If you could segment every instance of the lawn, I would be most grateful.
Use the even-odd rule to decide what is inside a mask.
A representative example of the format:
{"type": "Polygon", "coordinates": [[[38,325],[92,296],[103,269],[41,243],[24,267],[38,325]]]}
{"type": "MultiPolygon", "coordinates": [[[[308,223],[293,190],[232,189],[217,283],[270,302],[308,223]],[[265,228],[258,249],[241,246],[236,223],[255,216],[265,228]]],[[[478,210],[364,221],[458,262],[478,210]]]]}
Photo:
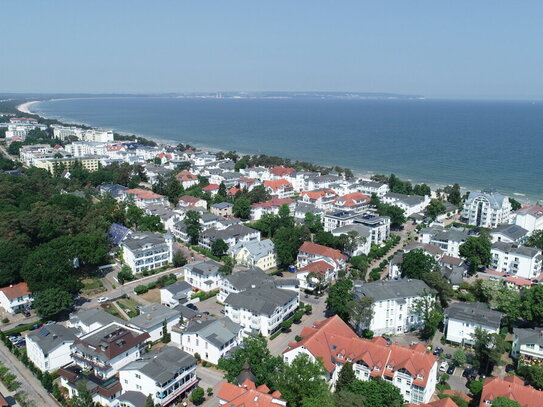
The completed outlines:
{"type": "Polygon", "coordinates": [[[98,294],[103,292],[106,291],[101,280],[99,278],[95,277],[89,277],[91,278],[86,278],[82,280],[81,281],[83,285],[82,291],[83,295],[90,296],[98,294]]]}
{"type": "Polygon", "coordinates": [[[105,311],[116,317],[123,319],[120,315],[119,313],[114,306],[110,303],[103,303],[105,304],[101,304],[101,308],[105,311]]]}
{"type": "Polygon", "coordinates": [[[160,303],[160,289],[158,288],[154,288],[145,293],[140,295],[140,297],[147,301],[154,303],[160,303]]]}
{"type": "Polygon", "coordinates": [[[139,315],[139,311],[135,307],[142,305],[141,304],[131,298],[123,298],[116,301],[120,308],[122,308],[127,314],[131,318],[136,316],[139,315]]]}

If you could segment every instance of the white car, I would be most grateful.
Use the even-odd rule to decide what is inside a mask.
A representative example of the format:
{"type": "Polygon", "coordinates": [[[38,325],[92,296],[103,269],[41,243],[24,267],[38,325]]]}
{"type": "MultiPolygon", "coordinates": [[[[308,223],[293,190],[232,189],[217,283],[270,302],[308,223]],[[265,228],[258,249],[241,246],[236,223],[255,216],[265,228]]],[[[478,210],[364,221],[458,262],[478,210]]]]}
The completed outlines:
{"type": "Polygon", "coordinates": [[[103,303],[109,301],[109,298],[107,297],[99,297],[97,300],[98,303],[103,303]]]}
{"type": "Polygon", "coordinates": [[[449,367],[448,362],[444,361],[445,362],[442,362],[439,368],[439,371],[442,372],[446,372],[448,368],[449,367]]]}

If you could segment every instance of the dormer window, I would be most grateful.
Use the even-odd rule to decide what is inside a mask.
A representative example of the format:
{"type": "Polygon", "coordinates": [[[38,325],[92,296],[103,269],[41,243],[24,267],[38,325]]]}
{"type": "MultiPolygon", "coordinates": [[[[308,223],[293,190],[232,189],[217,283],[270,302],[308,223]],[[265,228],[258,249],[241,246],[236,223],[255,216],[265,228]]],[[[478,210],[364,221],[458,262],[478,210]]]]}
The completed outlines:
{"type": "Polygon", "coordinates": [[[387,365],[387,369],[389,370],[393,370],[393,367],[391,365],[387,365]]]}
{"type": "Polygon", "coordinates": [[[338,358],[342,359],[343,357],[343,355],[342,354],[338,354],[338,358]]]}
{"type": "Polygon", "coordinates": [[[419,374],[417,374],[417,379],[422,380],[423,379],[423,375],[419,374]]]}
{"type": "Polygon", "coordinates": [[[378,371],[381,369],[377,366],[374,366],[374,371],[378,371]]]}

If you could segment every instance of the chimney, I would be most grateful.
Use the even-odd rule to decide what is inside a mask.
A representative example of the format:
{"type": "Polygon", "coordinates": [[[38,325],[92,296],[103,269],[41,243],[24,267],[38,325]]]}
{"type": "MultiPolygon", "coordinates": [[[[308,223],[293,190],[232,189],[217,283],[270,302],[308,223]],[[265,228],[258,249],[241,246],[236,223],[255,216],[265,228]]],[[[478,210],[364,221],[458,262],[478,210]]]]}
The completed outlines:
{"type": "Polygon", "coordinates": [[[147,320],[151,320],[152,318],[150,314],[147,314],[146,317],[147,320]]]}
{"type": "Polygon", "coordinates": [[[153,306],[151,307],[152,311],[156,311],[157,309],[157,307],[155,306],[153,306]]]}

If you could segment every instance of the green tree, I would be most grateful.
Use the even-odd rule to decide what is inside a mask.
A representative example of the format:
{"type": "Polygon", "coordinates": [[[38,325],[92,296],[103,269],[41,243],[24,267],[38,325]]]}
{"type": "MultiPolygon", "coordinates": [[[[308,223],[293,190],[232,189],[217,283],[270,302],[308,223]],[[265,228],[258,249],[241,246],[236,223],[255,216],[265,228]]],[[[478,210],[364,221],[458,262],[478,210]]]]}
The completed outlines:
{"type": "Polygon", "coordinates": [[[405,211],[402,209],[396,206],[388,204],[381,204],[377,207],[377,211],[380,216],[387,216],[391,218],[391,227],[397,228],[402,226],[406,222],[405,211]]]}
{"type": "Polygon", "coordinates": [[[483,387],[483,382],[480,378],[479,380],[475,380],[470,383],[469,386],[470,391],[473,396],[478,396],[481,394],[483,387]]]}
{"type": "Polygon", "coordinates": [[[492,404],[493,407],[523,407],[516,401],[503,396],[500,396],[493,399],[492,404]]]}
{"type": "Polygon", "coordinates": [[[503,320],[505,325],[510,326],[517,322],[522,315],[522,306],[520,292],[501,287],[498,291],[494,298],[494,303],[497,310],[506,314],[503,320]]]}
{"type": "Polygon", "coordinates": [[[307,240],[307,235],[301,227],[281,227],[276,233],[273,239],[277,255],[277,259],[279,264],[284,267],[294,264],[298,251],[304,240],[307,240]]]}
{"type": "Polygon", "coordinates": [[[204,389],[198,386],[191,392],[190,397],[190,401],[193,403],[197,405],[201,404],[205,399],[205,394],[204,389]]]}
{"type": "Polygon", "coordinates": [[[436,261],[432,256],[425,254],[422,249],[415,249],[403,254],[403,258],[400,267],[402,277],[417,279],[422,279],[424,275],[433,272],[436,268],[436,261]]]}
{"type": "Polygon", "coordinates": [[[525,379],[528,384],[539,390],[543,390],[543,366],[534,364],[530,365],[524,364],[520,364],[516,372],[525,379]]]}
{"type": "Polygon", "coordinates": [[[318,394],[326,394],[328,391],[328,385],[325,379],[326,372],[320,360],[313,362],[307,354],[301,353],[289,364],[284,366],[283,371],[278,380],[277,389],[282,393],[282,398],[286,400],[289,406],[298,407],[302,407],[304,399],[313,397],[318,394]]]}
{"type": "Polygon", "coordinates": [[[311,233],[316,233],[322,231],[323,231],[323,226],[322,221],[320,215],[314,215],[314,214],[310,212],[306,212],[304,218],[304,225],[308,228],[311,233]]]}
{"type": "Polygon", "coordinates": [[[422,276],[422,280],[431,288],[436,290],[442,306],[445,307],[447,306],[448,300],[454,296],[454,291],[452,287],[444,277],[439,272],[433,271],[434,272],[427,273],[422,276]]]}
{"type": "Polygon", "coordinates": [[[234,267],[234,260],[232,257],[228,256],[224,256],[222,259],[223,264],[219,267],[219,272],[224,275],[231,275],[234,267]]]}
{"type": "Polygon", "coordinates": [[[439,325],[443,319],[443,314],[437,305],[433,297],[427,293],[420,298],[414,301],[412,312],[419,316],[423,324],[423,327],[421,331],[421,337],[426,340],[433,338],[434,335],[439,325]]]}
{"type": "Polygon", "coordinates": [[[543,230],[535,230],[530,236],[527,241],[526,245],[531,247],[535,247],[541,250],[543,250],[543,230]]]}
{"type": "Polygon", "coordinates": [[[521,203],[514,199],[509,197],[509,201],[511,205],[512,210],[515,211],[520,210],[522,206],[521,203]]]}
{"type": "MultiPolygon", "coordinates": [[[[334,407],[367,407],[364,401],[364,397],[360,395],[355,394],[349,391],[343,391],[335,393],[333,397],[334,407]]],[[[315,407],[319,407],[318,403],[315,407]]]]}
{"type": "Polygon", "coordinates": [[[491,263],[491,241],[485,236],[481,236],[477,237],[471,236],[467,238],[466,242],[460,245],[459,251],[460,255],[466,259],[472,272],[476,271],[479,266],[485,266],[491,263]]]}
{"type": "Polygon", "coordinates": [[[522,312],[522,316],[529,322],[539,325],[543,324],[543,285],[535,285],[523,291],[521,298],[522,312]]]}
{"type": "Polygon", "coordinates": [[[268,348],[266,339],[261,336],[249,336],[243,340],[243,347],[238,348],[232,353],[232,357],[228,359],[220,359],[218,367],[225,372],[224,378],[230,382],[234,382],[242,370],[245,362],[249,363],[252,372],[255,376],[257,386],[264,384],[273,389],[276,389],[276,384],[283,367],[283,361],[281,357],[276,356],[272,356],[268,348]]]}
{"type": "Polygon", "coordinates": [[[178,250],[173,253],[173,258],[172,260],[174,267],[181,267],[187,264],[187,260],[183,254],[181,250],[178,250]]]}
{"type": "Polygon", "coordinates": [[[424,184],[418,184],[413,187],[413,194],[421,196],[431,196],[431,189],[428,185],[424,184]]]}
{"type": "Polygon", "coordinates": [[[92,393],[88,390],[87,385],[87,380],[80,380],[77,384],[77,395],[72,398],[70,402],[71,407],[95,407],[95,404],[92,399],[92,393]]]}
{"type": "Polygon", "coordinates": [[[398,388],[392,384],[377,377],[376,379],[367,381],[356,380],[350,384],[346,390],[363,397],[366,406],[377,407],[404,407],[404,399],[398,388]]]}
{"type": "Polygon", "coordinates": [[[219,185],[219,187],[217,195],[223,197],[224,197],[225,200],[227,195],[227,190],[225,185],[224,182],[221,182],[219,185]]]}
{"type": "Polygon", "coordinates": [[[251,201],[248,199],[243,197],[239,197],[234,200],[233,211],[234,216],[238,217],[242,219],[249,219],[251,211],[251,201]]]}
{"type": "Polygon", "coordinates": [[[33,303],[36,310],[42,319],[51,319],[57,316],[59,313],[68,309],[73,305],[73,300],[71,295],[67,292],[59,288],[49,288],[35,294],[33,303]]]}
{"type": "Polygon", "coordinates": [[[117,278],[118,282],[122,285],[127,281],[131,281],[134,280],[134,276],[131,269],[127,266],[126,265],[121,268],[121,271],[117,274],[117,278]]]}
{"type": "Polygon", "coordinates": [[[330,287],[328,297],[326,301],[327,306],[330,310],[336,314],[346,322],[349,323],[350,315],[350,311],[349,307],[351,300],[351,291],[353,284],[351,280],[340,280],[330,287]]]}
{"type": "Polygon", "coordinates": [[[375,302],[373,297],[362,296],[363,297],[352,300],[349,305],[350,313],[350,321],[356,332],[359,333],[364,329],[368,329],[370,325],[374,315],[374,308],[375,302]]]}
{"type": "Polygon", "coordinates": [[[335,388],[336,394],[347,388],[356,378],[351,362],[346,362],[342,367],[339,373],[335,388]]]}
{"type": "Polygon", "coordinates": [[[159,232],[163,232],[164,228],[161,219],[158,215],[153,215],[149,216],[142,216],[139,221],[138,230],[140,231],[159,232]]]}
{"type": "Polygon", "coordinates": [[[200,214],[197,212],[192,210],[187,212],[184,221],[187,229],[187,233],[190,239],[190,244],[197,244],[202,228],[200,221],[200,214]]]}
{"type": "Polygon", "coordinates": [[[460,206],[462,199],[459,184],[455,184],[451,187],[445,187],[446,191],[444,191],[448,194],[447,198],[448,202],[454,204],[452,205],[460,206]]]}
{"type": "Polygon", "coordinates": [[[153,395],[149,394],[146,399],[144,407],[155,407],[154,401],[152,396],[153,395]]]}
{"type": "Polygon", "coordinates": [[[472,337],[474,341],[474,346],[473,346],[476,359],[481,367],[487,372],[490,372],[492,367],[500,363],[502,354],[505,352],[506,348],[504,339],[499,334],[491,333],[483,329],[476,327],[472,337]]]}
{"type": "Polygon", "coordinates": [[[441,201],[437,199],[431,199],[430,204],[426,207],[425,211],[425,215],[435,220],[436,219],[438,215],[443,214],[447,211],[446,210],[445,206],[442,201],[441,201]]]}
{"type": "Polygon", "coordinates": [[[218,257],[224,257],[228,250],[228,246],[223,239],[218,239],[213,242],[211,246],[211,250],[213,254],[214,255],[218,257]]]}
{"type": "Polygon", "coordinates": [[[456,349],[453,354],[452,357],[453,361],[459,366],[463,365],[467,360],[465,352],[461,349],[456,349]]]}

